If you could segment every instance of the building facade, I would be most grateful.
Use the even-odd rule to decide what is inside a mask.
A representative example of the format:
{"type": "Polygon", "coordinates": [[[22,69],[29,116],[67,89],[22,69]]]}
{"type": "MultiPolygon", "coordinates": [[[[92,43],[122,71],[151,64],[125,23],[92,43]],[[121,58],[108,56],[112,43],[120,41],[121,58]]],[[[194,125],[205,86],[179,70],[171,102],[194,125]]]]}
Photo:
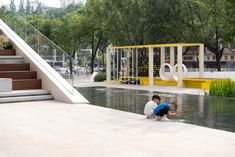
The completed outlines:
{"type": "MultiPolygon", "coordinates": [[[[235,46],[231,46],[229,47],[224,49],[224,52],[221,58],[221,66],[222,70],[227,71],[235,70],[235,46]]],[[[205,49],[205,53],[204,60],[205,70],[210,71],[216,71],[216,55],[210,51],[206,48],[205,49]]],[[[190,50],[187,54],[183,56],[183,60],[185,65],[190,69],[193,69],[198,67],[198,54],[193,51],[195,50],[190,50]]]]}

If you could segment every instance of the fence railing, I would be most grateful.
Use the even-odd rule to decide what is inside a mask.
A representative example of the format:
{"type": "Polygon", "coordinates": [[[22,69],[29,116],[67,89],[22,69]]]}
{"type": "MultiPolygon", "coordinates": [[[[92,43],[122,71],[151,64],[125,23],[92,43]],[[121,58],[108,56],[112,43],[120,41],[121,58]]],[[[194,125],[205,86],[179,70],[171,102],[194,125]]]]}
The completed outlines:
{"type": "MultiPolygon", "coordinates": [[[[8,9],[2,9],[1,12],[1,20],[5,23],[19,36],[42,58],[69,83],[70,83],[73,88],[74,86],[74,81],[73,68],[75,64],[74,63],[74,59],[68,54],[59,47],[57,45],[29,23],[28,23],[26,19],[14,12],[8,9]]],[[[71,94],[75,93],[74,92],[74,88],[70,89],[68,89],[71,94]]]]}

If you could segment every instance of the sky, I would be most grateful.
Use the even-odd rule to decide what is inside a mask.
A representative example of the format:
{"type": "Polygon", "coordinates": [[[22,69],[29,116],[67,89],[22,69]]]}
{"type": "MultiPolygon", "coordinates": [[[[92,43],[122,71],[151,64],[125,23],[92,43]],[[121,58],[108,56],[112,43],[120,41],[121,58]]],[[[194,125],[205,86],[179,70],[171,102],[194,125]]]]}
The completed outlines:
{"type": "MultiPolygon", "coordinates": [[[[46,5],[49,6],[56,7],[60,7],[60,0],[39,0],[39,2],[41,2],[46,5]]],[[[10,4],[10,0],[0,0],[1,3],[6,4],[10,4]]],[[[18,5],[19,5],[20,0],[15,0],[15,4],[18,5]]]]}

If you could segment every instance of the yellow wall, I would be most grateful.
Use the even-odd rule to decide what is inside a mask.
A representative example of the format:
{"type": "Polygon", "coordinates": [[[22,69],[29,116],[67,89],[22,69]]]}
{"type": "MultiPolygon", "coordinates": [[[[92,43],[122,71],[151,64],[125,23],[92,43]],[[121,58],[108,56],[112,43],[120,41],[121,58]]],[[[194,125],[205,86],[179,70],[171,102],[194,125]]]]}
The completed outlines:
{"type": "MultiPolygon", "coordinates": [[[[207,79],[191,78],[186,78],[188,79],[183,79],[183,87],[186,88],[197,88],[207,90],[209,90],[210,86],[212,80],[211,79],[207,79]]],[[[165,81],[164,81],[159,78],[154,78],[154,85],[158,85],[171,86],[177,86],[177,82],[175,80],[165,81]]],[[[140,83],[140,85],[149,85],[149,78],[147,77],[139,77],[140,83]]],[[[122,77],[119,79],[132,78],[133,78],[133,77],[122,77]]],[[[135,78],[136,78],[135,76],[134,79],[135,78]]]]}

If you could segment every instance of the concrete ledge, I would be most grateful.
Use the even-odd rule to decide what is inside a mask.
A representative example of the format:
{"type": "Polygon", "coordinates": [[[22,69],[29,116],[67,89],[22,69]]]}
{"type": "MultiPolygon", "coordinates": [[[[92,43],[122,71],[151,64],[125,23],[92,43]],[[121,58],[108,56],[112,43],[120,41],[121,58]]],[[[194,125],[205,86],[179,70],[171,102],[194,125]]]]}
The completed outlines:
{"type": "Polygon", "coordinates": [[[12,90],[12,79],[10,78],[0,78],[0,93],[5,92],[11,92],[12,90]]]}
{"type": "Polygon", "coordinates": [[[131,89],[134,90],[144,90],[152,92],[154,91],[157,92],[169,93],[174,94],[182,94],[199,95],[205,95],[205,91],[201,89],[189,88],[180,88],[173,86],[158,86],[160,85],[155,86],[151,86],[135,85],[129,85],[117,84],[102,82],[93,82],[95,83],[86,82],[80,83],[83,81],[77,80],[75,80],[75,87],[79,88],[82,87],[95,87],[99,86],[113,88],[131,89]]]}

